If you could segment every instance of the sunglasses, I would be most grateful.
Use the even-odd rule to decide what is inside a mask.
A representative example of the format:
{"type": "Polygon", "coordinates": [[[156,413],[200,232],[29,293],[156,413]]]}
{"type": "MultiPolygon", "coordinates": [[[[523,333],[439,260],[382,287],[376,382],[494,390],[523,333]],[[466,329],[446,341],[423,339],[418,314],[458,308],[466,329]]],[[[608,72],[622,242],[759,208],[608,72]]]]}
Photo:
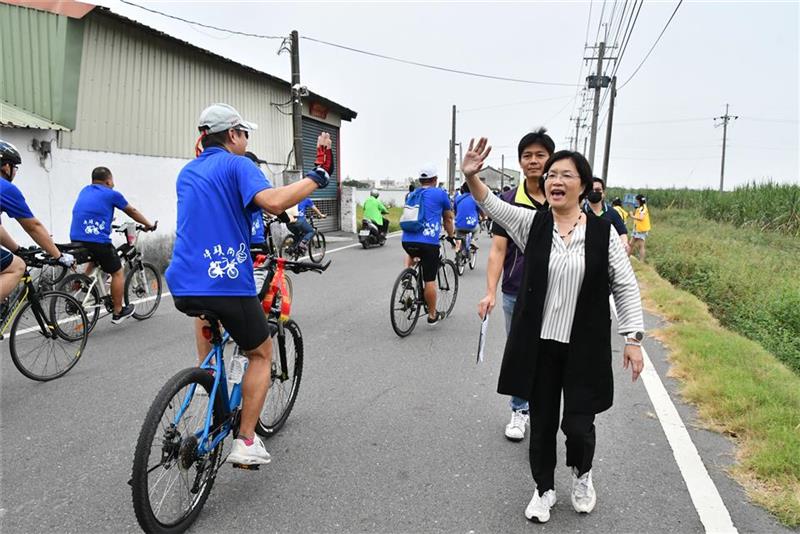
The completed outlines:
{"type": "Polygon", "coordinates": [[[244,134],[245,138],[249,140],[249,132],[246,130],[242,129],[234,128],[234,130],[244,134]]]}

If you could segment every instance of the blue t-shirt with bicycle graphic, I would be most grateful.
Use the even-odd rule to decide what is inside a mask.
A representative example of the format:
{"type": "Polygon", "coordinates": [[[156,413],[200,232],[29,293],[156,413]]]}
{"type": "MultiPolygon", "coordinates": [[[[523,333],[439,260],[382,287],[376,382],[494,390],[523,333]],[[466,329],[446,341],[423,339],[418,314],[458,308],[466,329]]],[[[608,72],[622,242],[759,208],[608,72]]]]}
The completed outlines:
{"type": "Polygon", "coordinates": [[[128,202],[122,194],[108,186],[99,184],[92,184],[83,188],[79,194],[73,208],[70,235],[70,240],[98,243],[111,243],[111,227],[115,208],[123,210],[128,206],[128,202]]]}
{"type": "Polygon", "coordinates": [[[264,224],[262,215],[262,211],[259,209],[254,211],[252,215],[251,232],[251,244],[257,244],[263,243],[266,241],[264,224]]]}
{"type": "Polygon", "coordinates": [[[299,203],[298,202],[297,208],[298,212],[297,219],[306,219],[306,211],[311,208],[315,207],[315,205],[311,199],[307,197],[299,203]]]}
{"type": "Polygon", "coordinates": [[[180,172],[177,179],[177,227],[172,259],[165,275],[171,293],[176,296],[253,296],[257,294],[253,274],[253,265],[249,248],[251,242],[254,213],[261,211],[252,201],[258,192],[272,187],[263,173],[246,157],[236,155],[218,147],[212,147],[203,151],[198,158],[188,163],[180,172]]]}
{"type": "Polygon", "coordinates": [[[478,224],[479,220],[478,207],[473,197],[470,193],[462,193],[457,196],[454,203],[456,212],[455,221],[455,228],[461,230],[473,230],[478,224]]]}
{"type": "Polygon", "coordinates": [[[429,187],[422,190],[423,216],[424,214],[423,229],[419,232],[413,232],[403,231],[402,242],[421,243],[435,245],[439,246],[439,237],[441,233],[442,225],[442,212],[452,210],[450,201],[447,192],[437,187],[429,187]]]}

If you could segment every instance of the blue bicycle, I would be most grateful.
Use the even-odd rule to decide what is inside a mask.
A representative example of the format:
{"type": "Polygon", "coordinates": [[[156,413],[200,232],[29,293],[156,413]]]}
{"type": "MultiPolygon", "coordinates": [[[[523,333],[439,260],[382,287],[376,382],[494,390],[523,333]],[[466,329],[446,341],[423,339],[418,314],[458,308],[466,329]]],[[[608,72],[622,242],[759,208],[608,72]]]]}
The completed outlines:
{"type": "MultiPolygon", "coordinates": [[[[226,375],[224,352],[230,338],[227,332],[222,331],[218,317],[205,310],[196,310],[186,315],[204,318],[210,325],[203,328],[203,334],[212,344],[212,349],[199,367],[185,369],[177,373],[164,385],[148,411],[136,445],[131,481],[134,511],[141,528],[146,532],[172,533],[185,531],[196,519],[209,495],[218,472],[227,457],[223,452],[225,438],[238,434],[241,399],[241,378],[245,365],[237,354],[226,375]]],[[[291,319],[280,322],[280,295],[273,300],[269,316],[270,327],[275,332],[270,390],[255,430],[266,438],[273,435],[284,423],[294,403],[302,369],[302,339],[299,328],[291,319]]],[[[259,298],[263,299],[275,275],[278,260],[285,262],[285,267],[296,273],[307,271],[323,272],[329,266],[269,258],[265,262],[266,274],[259,298]]]]}

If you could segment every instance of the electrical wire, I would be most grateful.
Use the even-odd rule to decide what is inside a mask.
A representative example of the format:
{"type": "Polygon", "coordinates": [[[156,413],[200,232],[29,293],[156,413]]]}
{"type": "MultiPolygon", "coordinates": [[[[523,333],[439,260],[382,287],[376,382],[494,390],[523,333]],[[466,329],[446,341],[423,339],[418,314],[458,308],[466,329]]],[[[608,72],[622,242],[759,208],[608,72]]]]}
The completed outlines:
{"type": "Polygon", "coordinates": [[[131,2],[128,0],[119,0],[121,3],[133,6],[148,12],[160,15],[171,19],[180,21],[189,24],[231,34],[264,39],[284,39],[284,36],[279,36],[251,33],[238,31],[206,24],[169,14],[131,2]]]}
{"type": "Polygon", "coordinates": [[[301,39],[369,56],[425,68],[469,76],[495,80],[537,85],[564,86],[572,87],[576,84],[561,82],[550,82],[515,78],[484,74],[474,72],[428,64],[396,57],[355,48],[307,36],[301,36],[301,39]]]}
{"type": "Polygon", "coordinates": [[[487,110],[495,109],[505,107],[521,105],[534,103],[548,101],[559,100],[567,98],[573,98],[573,95],[564,95],[562,96],[552,97],[508,103],[475,108],[461,109],[456,110],[459,113],[463,113],[487,110]]]}
{"type": "Polygon", "coordinates": [[[633,78],[638,72],[649,57],[664,34],[684,0],[679,0],[672,14],[665,25],[661,32],[641,62],[636,68],[629,78],[618,88],[621,89],[630,82],[633,78]]]}

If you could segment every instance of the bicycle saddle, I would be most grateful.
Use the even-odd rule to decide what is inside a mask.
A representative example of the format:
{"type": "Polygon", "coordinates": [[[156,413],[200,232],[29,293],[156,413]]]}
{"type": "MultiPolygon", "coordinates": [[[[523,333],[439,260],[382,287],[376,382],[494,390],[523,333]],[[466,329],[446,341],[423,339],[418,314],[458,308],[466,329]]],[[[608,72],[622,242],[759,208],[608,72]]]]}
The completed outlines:
{"type": "Polygon", "coordinates": [[[213,312],[206,310],[189,310],[184,312],[186,316],[194,317],[198,317],[213,323],[214,322],[220,322],[219,317],[213,312]]]}

